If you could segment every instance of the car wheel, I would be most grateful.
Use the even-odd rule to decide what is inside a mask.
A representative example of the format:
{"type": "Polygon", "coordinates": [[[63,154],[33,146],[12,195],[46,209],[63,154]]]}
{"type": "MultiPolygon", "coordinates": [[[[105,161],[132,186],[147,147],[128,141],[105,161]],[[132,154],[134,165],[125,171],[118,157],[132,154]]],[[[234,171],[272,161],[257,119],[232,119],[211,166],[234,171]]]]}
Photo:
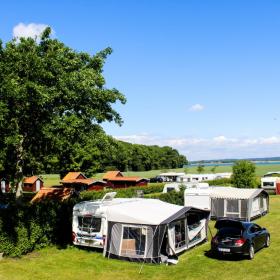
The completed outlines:
{"type": "Polygon", "coordinates": [[[265,247],[269,247],[270,245],[270,236],[268,235],[266,239],[265,246],[265,247]]]}
{"type": "Polygon", "coordinates": [[[252,245],[250,245],[249,252],[249,258],[251,261],[254,257],[255,253],[254,246],[252,245]]]}

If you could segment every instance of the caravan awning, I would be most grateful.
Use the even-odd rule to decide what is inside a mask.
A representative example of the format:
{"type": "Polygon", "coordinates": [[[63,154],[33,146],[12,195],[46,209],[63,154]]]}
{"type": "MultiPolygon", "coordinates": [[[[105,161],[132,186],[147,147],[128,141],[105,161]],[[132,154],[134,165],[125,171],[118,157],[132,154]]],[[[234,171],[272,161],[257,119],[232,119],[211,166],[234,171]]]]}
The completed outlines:
{"type": "Polygon", "coordinates": [[[168,203],[155,199],[137,199],[130,202],[122,203],[108,207],[107,213],[108,217],[108,221],[112,221],[116,222],[137,224],[141,224],[158,225],[167,220],[171,217],[175,217],[177,213],[181,213],[186,207],[176,205],[168,203]]]}
{"type": "Polygon", "coordinates": [[[215,187],[210,195],[211,198],[215,198],[234,199],[249,199],[255,197],[261,193],[261,192],[265,192],[261,189],[254,189],[238,188],[228,187],[224,187],[218,188],[220,187],[215,187]]]}

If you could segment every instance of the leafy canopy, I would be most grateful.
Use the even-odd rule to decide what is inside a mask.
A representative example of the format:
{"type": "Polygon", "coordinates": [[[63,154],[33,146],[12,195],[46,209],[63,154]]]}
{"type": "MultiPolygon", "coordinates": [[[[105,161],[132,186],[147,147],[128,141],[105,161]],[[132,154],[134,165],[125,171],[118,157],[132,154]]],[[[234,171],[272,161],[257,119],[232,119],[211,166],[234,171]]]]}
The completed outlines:
{"type": "Polygon", "coordinates": [[[71,149],[78,150],[86,143],[89,138],[94,138],[97,134],[102,138],[104,134],[99,124],[105,121],[113,121],[120,125],[123,121],[118,113],[111,106],[119,100],[123,105],[127,99],[116,89],[109,89],[105,87],[105,80],[102,74],[103,67],[106,59],[112,52],[112,48],[107,48],[93,55],[73,50],[58,40],[50,38],[51,29],[47,28],[41,36],[40,40],[29,38],[14,39],[5,45],[0,44],[0,127],[1,131],[0,148],[0,168],[10,175],[16,177],[21,177],[22,173],[26,174],[35,173],[42,168],[42,164],[47,161],[52,164],[58,161],[67,161],[66,157],[72,157],[71,149]]]}
{"type": "Polygon", "coordinates": [[[244,160],[239,160],[234,163],[232,170],[233,170],[232,179],[232,183],[234,187],[241,188],[252,188],[256,187],[256,176],[255,172],[256,168],[254,164],[252,162],[244,160]]]}

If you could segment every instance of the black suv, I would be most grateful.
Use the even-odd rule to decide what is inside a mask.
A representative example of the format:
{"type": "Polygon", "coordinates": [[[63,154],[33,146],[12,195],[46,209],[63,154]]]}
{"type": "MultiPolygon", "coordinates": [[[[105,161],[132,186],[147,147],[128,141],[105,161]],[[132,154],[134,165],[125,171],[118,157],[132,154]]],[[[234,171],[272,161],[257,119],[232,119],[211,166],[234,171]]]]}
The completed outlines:
{"type": "Polygon", "coordinates": [[[259,250],[264,247],[269,247],[270,243],[270,236],[269,232],[265,229],[254,223],[238,221],[230,219],[221,219],[216,222],[215,227],[218,231],[211,241],[211,249],[212,253],[221,255],[228,254],[239,254],[248,255],[249,259],[253,259],[255,252],[259,250]]]}

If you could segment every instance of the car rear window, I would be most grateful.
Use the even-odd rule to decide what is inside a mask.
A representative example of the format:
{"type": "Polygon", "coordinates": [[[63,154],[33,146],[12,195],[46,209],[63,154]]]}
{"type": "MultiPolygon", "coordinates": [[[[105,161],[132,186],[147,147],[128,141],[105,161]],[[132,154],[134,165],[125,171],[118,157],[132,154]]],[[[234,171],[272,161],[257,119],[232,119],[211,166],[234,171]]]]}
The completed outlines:
{"type": "Polygon", "coordinates": [[[217,235],[222,236],[230,236],[232,237],[237,236],[241,236],[242,234],[242,230],[240,228],[232,227],[225,227],[221,228],[218,232],[217,235]]]}

